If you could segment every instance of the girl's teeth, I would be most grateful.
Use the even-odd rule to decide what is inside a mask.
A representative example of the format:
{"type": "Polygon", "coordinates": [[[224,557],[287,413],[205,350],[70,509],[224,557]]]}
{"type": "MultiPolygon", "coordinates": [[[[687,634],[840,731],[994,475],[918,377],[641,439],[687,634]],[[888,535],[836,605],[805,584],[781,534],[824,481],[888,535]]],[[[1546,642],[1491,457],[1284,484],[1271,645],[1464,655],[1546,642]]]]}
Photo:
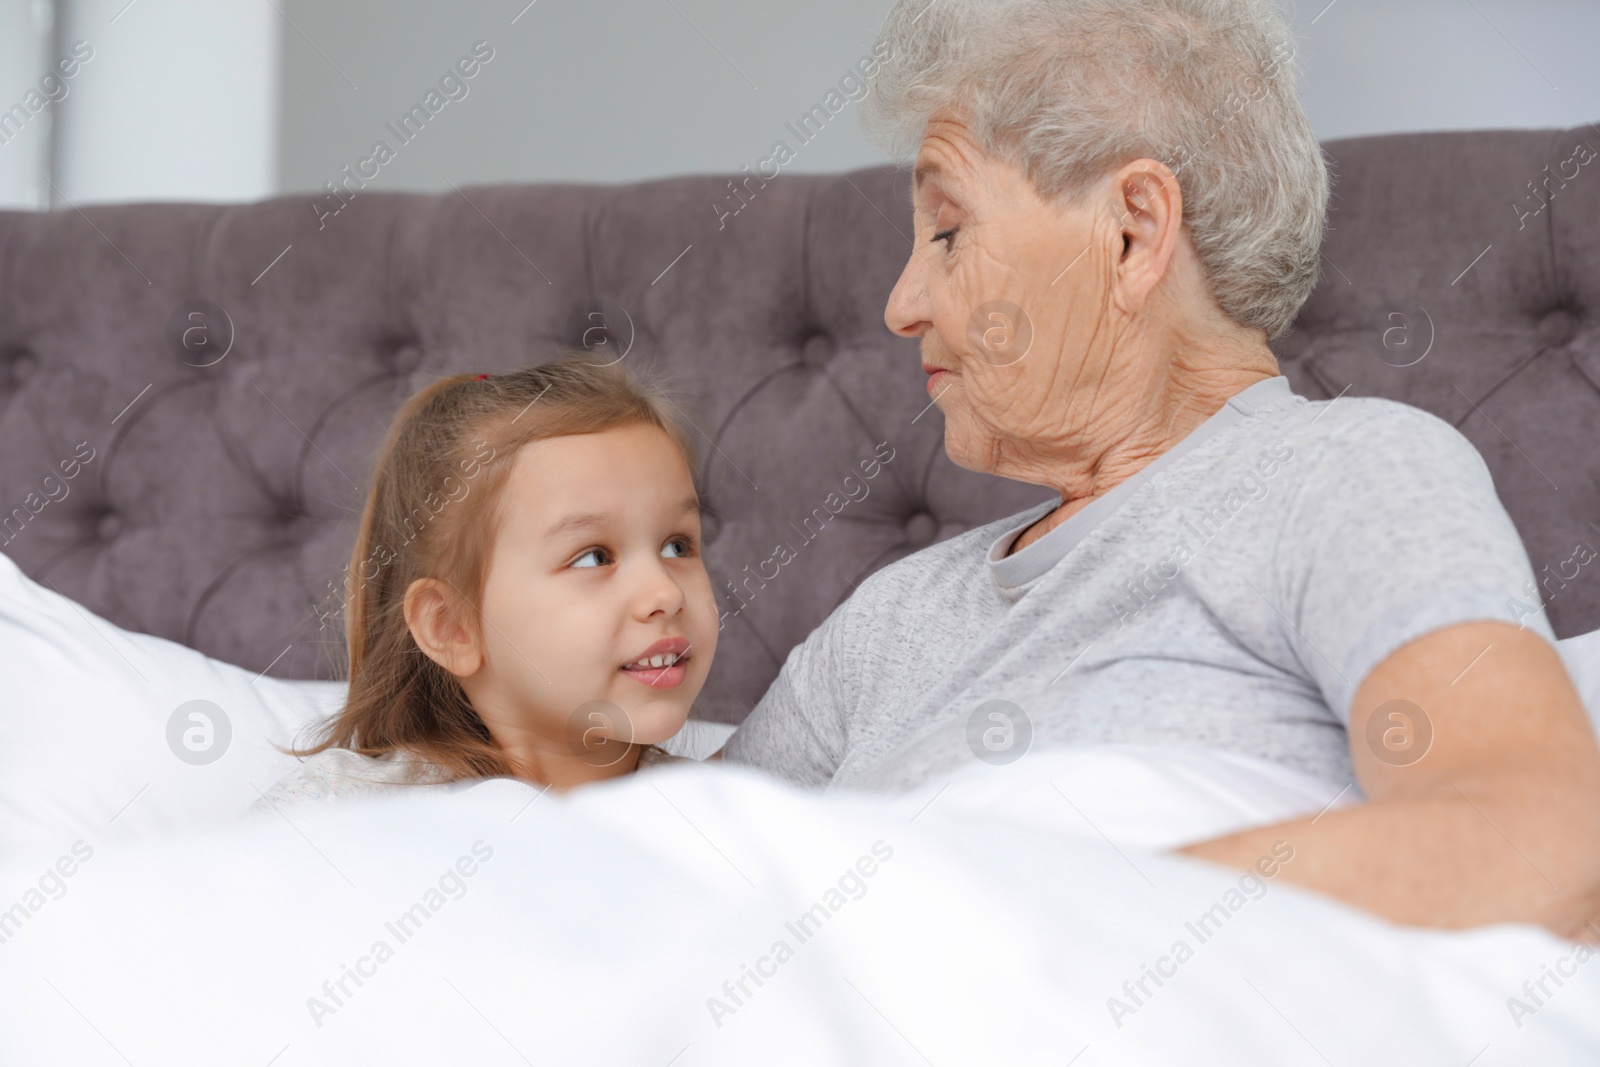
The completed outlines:
{"type": "Polygon", "coordinates": [[[676,663],[679,657],[675,654],[662,654],[642,659],[629,666],[640,668],[660,668],[670,666],[676,663]]]}

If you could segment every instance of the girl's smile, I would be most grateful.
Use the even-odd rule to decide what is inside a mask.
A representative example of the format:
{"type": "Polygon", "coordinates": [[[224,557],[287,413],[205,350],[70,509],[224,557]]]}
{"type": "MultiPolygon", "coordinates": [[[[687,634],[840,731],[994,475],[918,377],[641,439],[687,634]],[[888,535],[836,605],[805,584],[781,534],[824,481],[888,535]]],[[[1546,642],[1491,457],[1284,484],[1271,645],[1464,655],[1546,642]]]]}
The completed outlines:
{"type": "Polygon", "coordinates": [[[652,645],[640,656],[619,668],[635,680],[656,689],[671,689],[681,684],[688,674],[687,665],[692,655],[692,647],[686,638],[673,637],[659,641],[652,645]]]}

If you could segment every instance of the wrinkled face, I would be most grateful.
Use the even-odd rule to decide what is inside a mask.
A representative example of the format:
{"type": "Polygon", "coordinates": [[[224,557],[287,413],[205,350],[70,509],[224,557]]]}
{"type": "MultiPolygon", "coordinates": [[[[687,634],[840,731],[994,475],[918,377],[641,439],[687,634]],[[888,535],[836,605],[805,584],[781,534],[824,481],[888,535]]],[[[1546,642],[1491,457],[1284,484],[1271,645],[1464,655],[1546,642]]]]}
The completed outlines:
{"type": "Polygon", "coordinates": [[[551,438],[524,446],[515,458],[498,504],[501,518],[488,568],[482,600],[484,676],[468,686],[475,705],[501,744],[513,733],[553,746],[571,741],[574,715],[601,736],[645,744],[662,741],[678,732],[706,679],[715,652],[718,617],[711,584],[700,553],[700,512],[691,474],[679,450],[659,427],[637,424],[595,433],[551,438]],[[680,656],[677,666],[639,667],[635,661],[652,652],[680,656]]]}
{"type": "Polygon", "coordinates": [[[1050,205],[1039,199],[1022,169],[979,150],[960,122],[943,113],[929,120],[917,159],[914,181],[914,247],[886,307],[885,322],[898,335],[919,337],[929,396],[946,415],[946,450],[955,463],[973,470],[1004,473],[1018,458],[1060,447],[1074,431],[1084,432],[1111,371],[1116,317],[1109,314],[1107,279],[1113,253],[1121,249],[1115,213],[1091,195],[1081,207],[1050,205]]]}

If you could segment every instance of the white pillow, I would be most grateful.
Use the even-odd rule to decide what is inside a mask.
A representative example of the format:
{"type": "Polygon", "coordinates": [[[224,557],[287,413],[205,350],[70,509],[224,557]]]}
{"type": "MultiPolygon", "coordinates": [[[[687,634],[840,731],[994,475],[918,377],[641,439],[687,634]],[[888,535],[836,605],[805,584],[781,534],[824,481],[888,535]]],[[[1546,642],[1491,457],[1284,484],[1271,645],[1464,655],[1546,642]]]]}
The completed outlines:
{"type": "MultiPolygon", "coordinates": [[[[250,672],[171,641],[121,629],[23,574],[12,560],[0,552],[0,853],[26,848],[63,856],[81,838],[90,846],[122,838],[203,830],[236,819],[274,782],[298,763],[272,746],[304,739],[303,726],[338,710],[347,692],[344,682],[286,681],[250,672]]],[[[734,726],[693,720],[663,747],[674,753],[702,759],[719,749],[734,726]]]]}
{"type": "Polygon", "coordinates": [[[0,553],[0,848],[9,854],[26,847],[64,855],[79,838],[91,845],[125,837],[206,829],[237,818],[273,782],[296,765],[295,759],[277,751],[269,742],[288,744],[307,722],[337,710],[345,696],[343,682],[285,682],[212,659],[173,641],[123,630],[24,575],[10,558],[0,553]]]}

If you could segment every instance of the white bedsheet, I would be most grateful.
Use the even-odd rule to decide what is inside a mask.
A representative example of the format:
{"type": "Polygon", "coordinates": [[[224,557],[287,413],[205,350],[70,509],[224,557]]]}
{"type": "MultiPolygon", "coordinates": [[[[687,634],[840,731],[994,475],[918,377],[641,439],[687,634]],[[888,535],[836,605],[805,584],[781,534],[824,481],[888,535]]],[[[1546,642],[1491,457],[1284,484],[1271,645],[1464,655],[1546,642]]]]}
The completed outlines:
{"type": "Polygon", "coordinates": [[[1295,770],[1240,754],[1178,745],[1092,745],[1029,754],[1004,768],[976,762],[944,781],[926,786],[893,801],[916,818],[923,809],[958,809],[1039,827],[1079,833],[1120,845],[1153,850],[1167,850],[1248,828],[1350,806],[1363,798],[1358,786],[1335,787],[1295,770]]]}
{"type": "MultiPolygon", "coordinates": [[[[204,837],[103,846],[0,949],[0,1063],[145,1064],[711,1064],[1445,1064],[1600,1063],[1600,963],[1572,963],[1573,947],[1530,927],[1506,926],[1453,935],[1395,927],[1272,878],[1255,887],[1235,872],[1149,850],[1272,814],[1321,810],[1331,789],[1302,781],[1276,792],[1259,767],[1197,754],[1120,749],[1043,752],[937,790],[895,798],[805,792],[735,766],[674,765],[559,797],[499,779],[444,796],[399,797],[239,825],[204,837]],[[1524,987],[1552,969],[1573,972],[1535,1004],[1524,987]],[[803,938],[793,924],[814,905],[828,918],[803,938]],[[416,904],[412,927],[393,925],[416,904]]],[[[0,868],[0,891],[15,897],[40,878],[36,868],[0,868]]]]}

